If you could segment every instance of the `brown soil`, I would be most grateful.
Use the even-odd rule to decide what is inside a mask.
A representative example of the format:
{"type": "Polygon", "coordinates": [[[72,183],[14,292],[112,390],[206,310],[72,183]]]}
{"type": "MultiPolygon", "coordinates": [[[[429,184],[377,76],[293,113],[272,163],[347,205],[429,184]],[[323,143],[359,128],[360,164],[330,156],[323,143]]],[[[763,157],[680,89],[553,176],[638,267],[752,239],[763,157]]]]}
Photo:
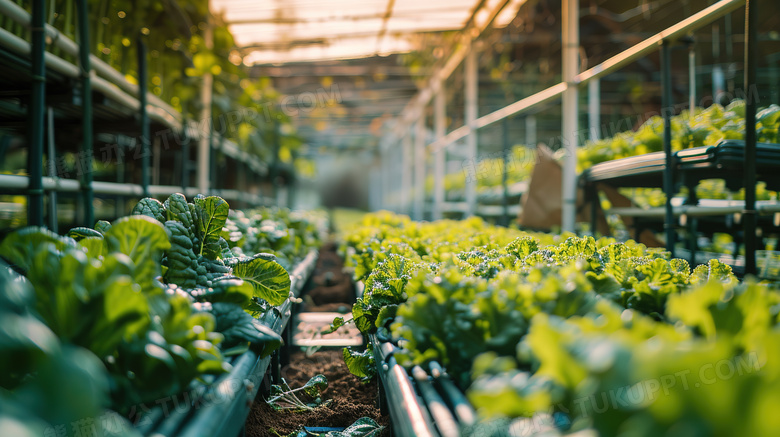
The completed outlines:
{"type": "MultiPolygon", "coordinates": [[[[255,401],[246,423],[246,436],[251,437],[269,437],[275,435],[271,433],[270,427],[283,436],[298,430],[303,426],[323,426],[346,427],[361,417],[368,416],[384,426],[389,426],[389,417],[381,415],[377,406],[377,383],[376,379],[368,383],[362,383],[360,379],[350,374],[343,360],[341,350],[318,351],[310,357],[306,357],[303,352],[294,352],[291,357],[291,364],[282,369],[281,375],[293,389],[302,386],[313,376],[321,373],[328,379],[328,386],[322,393],[322,400],[331,399],[330,404],[308,412],[294,413],[277,412],[267,405],[260,395],[255,401]]],[[[386,428],[384,435],[391,435],[386,428]]]]}
{"type": "Polygon", "coordinates": [[[306,304],[303,310],[319,312],[324,311],[339,311],[339,306],[346,306],[350,308],[354,298],[354,291],[350,276],[343,273],[343,261],[336,251],[337,247],[332,243],[327,243],[321,249],[317,264],[312,276],[312,289],[308,291],[304,297],[306,304]]]}
{"type": "Polygon", "coordinates": [[[352,305],[343,303],[330,303],[317,306],[307,305],[305,307],[305,311],[310,312],[336,312],[345,314],[351,312],[352,305]]]}

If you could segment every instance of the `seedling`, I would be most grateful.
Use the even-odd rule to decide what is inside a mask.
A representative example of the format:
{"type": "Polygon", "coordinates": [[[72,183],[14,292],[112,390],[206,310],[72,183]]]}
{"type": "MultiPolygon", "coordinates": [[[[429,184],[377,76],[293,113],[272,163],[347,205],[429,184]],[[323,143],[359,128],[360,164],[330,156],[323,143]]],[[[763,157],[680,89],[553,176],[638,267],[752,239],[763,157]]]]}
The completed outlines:
{"type": "Polygon", "coordinates": [[[318,374],[313,377],[303,386],[295,389],[291,389],[283,377],[281,385],[272,385],[267,404],[277,411],[287,411],[294,412],[311,411],[321,406],[329,404],[330,400],[322,402],[321,393],[328,385],[327,380],[323,374],[318,374]],[[298,396],[302,392],[304,393],[314,401],[306,403],[298,396]]]}

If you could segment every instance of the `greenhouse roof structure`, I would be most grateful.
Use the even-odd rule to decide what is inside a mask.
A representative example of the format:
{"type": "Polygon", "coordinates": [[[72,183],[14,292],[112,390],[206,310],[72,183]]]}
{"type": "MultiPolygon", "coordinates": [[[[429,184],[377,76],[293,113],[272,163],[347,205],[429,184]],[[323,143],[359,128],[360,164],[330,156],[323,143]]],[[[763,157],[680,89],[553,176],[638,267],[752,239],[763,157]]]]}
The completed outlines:
{"type": "Polygon", "coordinates": [[[522,1],[516,0],[437,0],[420,3],[413,0],[369,0],[365,1],[345,0],[277,0],[261,4],[248,0],[213,0],[210,8],[226,22],[235,38],[237,46],[244,52],[244,64],[288,63],[292,62],[355,58],[411,51],[414,47],[410,39],[412,35],[423,32],[450,31],[464,29],[472,18],[478,23],[489,18],[489,11],[501,2],[510,3],[496,19],[497,24],[506,23],[514,17],[522,1]]]}

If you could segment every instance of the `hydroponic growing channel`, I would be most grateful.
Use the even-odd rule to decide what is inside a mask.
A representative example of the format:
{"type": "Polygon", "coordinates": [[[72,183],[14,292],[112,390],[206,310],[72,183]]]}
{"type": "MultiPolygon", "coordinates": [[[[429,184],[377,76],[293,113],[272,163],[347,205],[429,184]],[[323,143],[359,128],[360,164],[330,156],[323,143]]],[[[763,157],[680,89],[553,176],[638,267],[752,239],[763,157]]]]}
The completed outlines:
{"type": "Polygon", "coordinates": [[[778,436],[780,273],[780,6],[771,0],[515,0],[383,1],[109,0],[0,0],[0,436],[512,437],[517,436],[778,436]]]}

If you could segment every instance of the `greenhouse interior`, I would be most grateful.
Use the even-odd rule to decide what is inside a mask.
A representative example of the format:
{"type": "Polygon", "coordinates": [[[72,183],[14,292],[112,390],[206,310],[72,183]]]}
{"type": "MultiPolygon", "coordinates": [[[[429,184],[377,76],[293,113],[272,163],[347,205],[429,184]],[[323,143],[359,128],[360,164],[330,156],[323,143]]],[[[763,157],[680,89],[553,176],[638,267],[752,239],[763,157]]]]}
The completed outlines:
{"type": "Polygon", "coordinates": [[[419,5],[409,0],[0,0],[0,437],[274,437],[637,437],[780,436],[780,91],[780,2],[773,0],[436,0],[419,5]]]}

